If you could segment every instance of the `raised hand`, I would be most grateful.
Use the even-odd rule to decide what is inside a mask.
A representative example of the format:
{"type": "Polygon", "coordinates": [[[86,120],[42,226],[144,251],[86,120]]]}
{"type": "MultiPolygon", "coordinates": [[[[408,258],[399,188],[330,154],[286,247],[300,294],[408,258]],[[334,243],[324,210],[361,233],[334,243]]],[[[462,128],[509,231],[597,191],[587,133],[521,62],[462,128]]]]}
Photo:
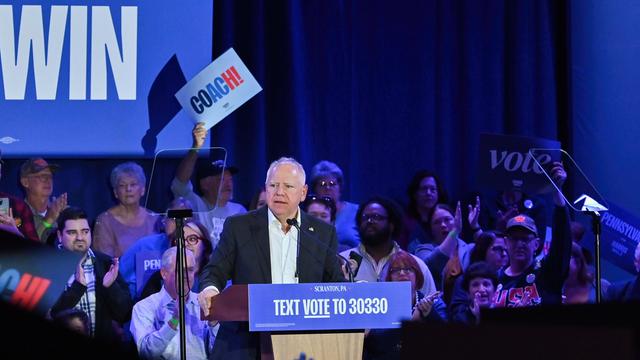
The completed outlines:
{"type": "Polygon", "coordinates": [[[67,193],[62,193],[58,198],[54,197],[51,202],[49,206],[47,211],[47,215],[45,219],[48,223],[52,224],[52,223],[56,222],[60,212],[66,208],[68,204],[68,197],[67,193]]]}
{"type": "Polygon", "coordinates": [[[454,228],[457,232],[459,235],[462,230],[462,224],[461,205],[459,200],[457,204],[454,217],[454,228]]]}
{"type": "Polygon", "coordinates": [[[553,162],[550,175],[555,184],[560,188],[561,187],[562,187],[565,182],[567,178],[567,174],[563,166],[562,162],[553,162]]]}
{"type": "Polygon", "coordinates": [[[192,138],[193,140],[192,144],[192,148],[199,149],[204,145],[204,142],[207,135],[208,131],[204,126],[204,122],[200,122],[195,125],[195,126],[192,132],[192,138]]]}
{"type": "Polygon", "coordinates": [[[507,211],[503,212],[499,210],[497,212],[496,229],[499,230],[504,231],[506,227],[506,224],[508,221],[510,219],[517,215],[518,215],[519,212],[517,207],[516,206],[512,206],[507,209],[507,211]]]}
{"type": "Polygon", "coordinates": [[[3,224],[12,228],[18,231],[18,229],[15,220],[13,216],[12,208],[10,207],[8,208],[8,212],[9,213],[5,214],[0,213],[0,224],[3,224]]]}
{"type": "Polygon", "coordinates": [[[103,279],[103,285],[105,288],[109,288],[115,281],[117,278],[119,270],[119,258],[115,257],[112,264],[111,265],[109,270],[105,275],[103,279]]]}
{"type": "Polygon", "coordinates": [[[344,278],[348,280],[350,278],[350,274],[349,269],[346,267],[349,266],[351,273],[355,273],[358,267],[358,264],[356,260],[352,259],[348,259],[348,262],[344,262],[344,260],[340,259],[339,261],[342,263],[341,268],[344,278]]]}
{"type": "Polygon", "coordinates": [[[472,301],[470,305],[469,304],[469,309],[476,319],[476,321],[478,321],[480,316],[480,307],[479,303],[480,293],[476,292],[472,301]]]}
{"type": "Polygon", "coordinates": [[[428,295],[423,298],[417,303],[416,303],[414,312],[413,317],[416,320],[421,317],[423,318],[428,316],[432,309],[435,302],[442,293],[438,291],[432,294],[428,295]]]}
{"type": "Polygon", "coordinates": [[[468,206],[468,221],[471,228],[473,230],[480,228],[479,222],[480,208],[481,210],[480,200],[479,196],[477,196],[475,206],[472,206],[470,203],[468,206]]]}

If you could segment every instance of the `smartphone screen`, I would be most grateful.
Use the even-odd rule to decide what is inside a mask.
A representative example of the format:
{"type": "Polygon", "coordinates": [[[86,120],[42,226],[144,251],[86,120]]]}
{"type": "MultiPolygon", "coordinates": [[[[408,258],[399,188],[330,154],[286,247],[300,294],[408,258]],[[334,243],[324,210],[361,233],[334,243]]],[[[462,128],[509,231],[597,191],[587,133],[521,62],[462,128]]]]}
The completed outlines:
{"type": "Polygon", "coordinates": [[[1,198],[0,199],[0,214],[7,215],[8,215],[9,211],[9,198],[5,197],[1,198]]]}

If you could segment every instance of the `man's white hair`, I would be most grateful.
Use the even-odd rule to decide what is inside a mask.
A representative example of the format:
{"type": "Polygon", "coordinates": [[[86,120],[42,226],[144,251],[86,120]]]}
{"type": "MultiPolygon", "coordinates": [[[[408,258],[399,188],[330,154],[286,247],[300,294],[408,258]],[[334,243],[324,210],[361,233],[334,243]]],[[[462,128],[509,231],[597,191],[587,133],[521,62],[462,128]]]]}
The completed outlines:
{"type": "Polygon", "coordinates": [[[301,175],[302,185],[306,184],[306,174],[304,169],[302,165],[294,159],[290,157],[282,157],[277,160],[273,161],[270,165],[266,175],[265,183],[266,185],[271,174],[275,169],[277,167],[284,164],[290,164],[296,167],[298,171],[301,175]]]}
{"type": "MultiPolygon", "coordinates": [[[[176,245],[168,249],[163,253],[161,261],[161,268],[166,271],[175,271],[177,249],[176,245]]],[[[193,252],[189,249],[185,249],[186,251],[186,256],[192,258],[194,262],[195,260],[193,252]]]]}

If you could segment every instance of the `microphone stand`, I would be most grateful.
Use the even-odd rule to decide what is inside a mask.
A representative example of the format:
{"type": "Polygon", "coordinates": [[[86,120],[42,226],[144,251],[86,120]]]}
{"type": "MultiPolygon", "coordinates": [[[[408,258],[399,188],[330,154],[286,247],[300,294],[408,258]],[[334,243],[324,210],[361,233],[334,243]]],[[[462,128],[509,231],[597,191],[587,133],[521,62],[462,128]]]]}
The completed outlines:
{"type": "MultiPolygon", "coordinates": [[[[288,225],[293,226],[298,230],[297,258],[296,261],[296,277],[298,277],[298,270],[300,254],[300,238],[302,230],[299,225],[296,218],[288,219],[286,221],[288,225]]],[[[348,272],[349,278],[349,282],[355,282],[355,277],[351,268],[349,264],[349,260],[344,257],[338,253],[335,253],[338,257],[345,261],[345,265],[348,272]]]]}
{"type": "Polygon", "coordinates": [[[184,285],[184,275],[186,268],[186,251],[184,235],[184,229],[185,219],[193,216],[193,211],[190,209],[178,209],[174,210],[168,210],[167,217],[176,220],[176,226],[175,237],[177,246],[176,263],[177,289],[178,298],[179,316],[180,350],[180,356],[181,360],[186,360],[186,335],[185,312],[185,302],[187,294],[185,294],[184,285]]]}
{"type": "Polygon", "coordinates": [[[591,218],[592,230],[594,234],[595,240],[594,248],[595,252],[594,256],[595,258],[596,286],[596,303],[601,303],[601,263],[600,258],[601,260],[601,215],[596,211],[585,211],[591,218]]]}

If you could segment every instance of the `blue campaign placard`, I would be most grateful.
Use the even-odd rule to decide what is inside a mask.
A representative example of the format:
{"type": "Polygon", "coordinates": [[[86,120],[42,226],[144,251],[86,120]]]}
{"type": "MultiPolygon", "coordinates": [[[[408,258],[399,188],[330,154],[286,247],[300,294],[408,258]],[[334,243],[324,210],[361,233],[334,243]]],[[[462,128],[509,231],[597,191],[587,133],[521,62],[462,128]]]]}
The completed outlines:
{"type": "MultiPolygon", "coordinates": [[[[608,201],[609,210],[602,213],[601,218],[602,229],[601,240],[601,252],[603,257],[625,270],[631,273],[635,273],[634,256],[635,249],[640,239],[640,219],[623,209],[608,201]]],[[[588,230],[581,244],[592,244],[594,236],[592,232],[588,230]]]]}
{"type": "Polygon", "coordinates": [[[543,166],[549,166],[554,161],[559,161],[558,152],[550,152],[538,151],[535,161],[528,152],[531,148],[548,149],[560,149],[561,145],[558,141],[540,138],[518,136],[498,134],[490,134],[482,133],[480,137],[478,156],[478,181],[485,187],[497,190],[519,189],[529,194],[536,194],[550,192],[553,188],[549,184],[548,180],[540,167],[536,165],[536,160],[543,166]]]}
{"type": "Polygon", "coordinates": [[[298,284],[249,284],[249,323],[250,331],[284,331],[361,329],[384,328],[399,328],[401,321],[410,317],[412,295],[410,282],[379,282],[375,283],[320,283],[298,284]]]}
{"type": "Polygon", "coordinates": [[[136,292],[139,296],[143,288],[146,283],[151,276],[157,271],[161,269],[161,264],[162,252],[149,250],[150,251],[140,251],[135,255],[136,287],[136,292]]]}

